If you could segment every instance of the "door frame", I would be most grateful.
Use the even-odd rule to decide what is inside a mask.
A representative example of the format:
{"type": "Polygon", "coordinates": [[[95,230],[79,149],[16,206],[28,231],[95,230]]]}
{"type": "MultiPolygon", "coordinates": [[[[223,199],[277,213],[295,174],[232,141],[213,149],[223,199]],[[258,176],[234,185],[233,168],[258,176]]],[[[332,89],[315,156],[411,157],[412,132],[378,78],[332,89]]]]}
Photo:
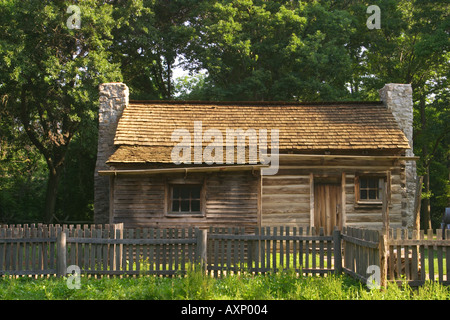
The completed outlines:
{"type": "Polygon", "coordinates": [[[342,172],[339,174],[315,174],[311,172],[309,175],[310,191],[310,227],[315,227],[315,181],[325,181],[329,178],[329,181],[334,181],[340,183],[341,189],[341,209],[340,220],[342,228],[346,226],[346,173],[342,172]]]}

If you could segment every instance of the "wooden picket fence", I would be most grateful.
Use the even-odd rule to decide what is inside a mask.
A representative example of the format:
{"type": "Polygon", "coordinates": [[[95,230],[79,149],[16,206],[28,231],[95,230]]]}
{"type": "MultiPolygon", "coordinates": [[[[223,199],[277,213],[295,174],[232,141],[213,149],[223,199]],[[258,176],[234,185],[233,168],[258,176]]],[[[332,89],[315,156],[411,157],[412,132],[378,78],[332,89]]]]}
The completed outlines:
{"type": "Polygon", "coordinates": [[[331,236],[324,235],[323,231],[312,228],[290,227],[272,227],[256,228],[249,233],[244,228],[176,229],[124,229],[122,224],[106,225],[30,225],[0,226],[0,275],[23,276],[66,276],[68,266],[76,266],[82,274],[89,276],[153,275],[170,276],[185,274],[190,267],[200,265],[208,274],[217,277],[227,274],[246,272],[263,274],[283,269],[291,269],[306,275],[323,275],[343,272],[363,282],[367,282],[373,271],[372,266],[379,267],[381,284],[385,285],[387,281],[407,282],[413,286],[421,285],[427,280],[439,281],[444,284],[450,284],[450,229],[443,240],[441,231],[415,234],[402,229],[392,230],[386,235],[379,231],[346,227],[341,231],[335,230],[331,236]]]}
{"type": "Polygon", "coordinates": [[[405,229],[390,229],[388,234],[384,234],[380,231],[350,228],[344,228],[341,236],[343,243],[343,272],[365,283],[374,272],[373,266],[379,267],[380,284],[384,286],[388,281],[400,283],[406,282],[411,286],[419,286],[424,284],[426,280],[438,281],[443,284],[450,285],[450,230],[446,230],[445,239],[443,239],[442,230],[437,229],[435,233],[430,229],[425,233],[422,229],[419,233],[415,231],[411,232],[405,229]]]}
{"type": "Polygon", "coordinates": [[[445,239],[443,239],[442,230],[437,229],[435,233],[430,229],[425,233],[423,229],[419,233],[415,232],[409,233],[405,230],[390,230],[388,244],[388,260],[387,258],[388,279],[399,281],[408,281],[409,285],[416,286],[421,285],[427,280],[438,281],[446,285],[450,285],[450,230],[446,230],[445,239]]]}
{"type": "Polygon", "coordinates": [[[59,268],[63,273],[68,264],[79,266],[81,273],[91,275],[130,275],[151,274],[169,276],[186,272],[187,268],[198,261],[196,254],[198,237],[194,228],[182,229],[123,229],[123,225],[114,225],[103,230],[97,229],[91,235],[88,228],[84,234],[78,229],[78,233],[71,237],[66,238],[66,252],[70,252],[70,257],[66,258],[67,263],[59,268]]]}
{"type": "Polygon", "coordinates": [[[208,235],[208,243],[207,270],[217,277],[223,274],[231,274],[243,271],[262,274],[282,269],[291,269],[298,273],[313,275],[322,275],[340,270],[340,245],[339,230],[331,236],[325,236],[322,228],[316,232],[315,228],[285,227],[270,227],[256,228],[253,234],[246,234],[244,228],[210,228],[208,235]]]}
{"type": "Polygon", "coordinates": [[[8,274],[15,275],[27,275],[42,276],[56,273],[56,228],[48,226],[41,226],[37,227],[33,225],[26,225],[22,226],[0,226],[0,275],[8,274]]]}
{"type": "Polygon", "coordinates": [[[187,267],[194,264],[196,260],[197,236],[194,229],[171,229],[167,230],[153,229],[124,229],[122,223],[112,225],[76,225],[29,225],[5,226],[0,228],[0,275],[25,276],[65,275],[68,266],[77,266],[82,274],[91,275],[138,275],[142,273],[148,274],[171,275],[186,272],[187,267]]]}

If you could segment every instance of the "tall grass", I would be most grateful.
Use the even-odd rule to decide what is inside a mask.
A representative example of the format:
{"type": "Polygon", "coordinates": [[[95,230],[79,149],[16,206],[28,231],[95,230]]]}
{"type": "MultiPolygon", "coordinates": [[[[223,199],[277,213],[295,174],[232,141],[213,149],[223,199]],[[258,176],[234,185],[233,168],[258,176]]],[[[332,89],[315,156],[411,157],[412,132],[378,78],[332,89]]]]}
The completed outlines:
{"type": "Polygon", "coordinates": [[[225,300],[270,300],[274,299],[291,300],[422,300],[433,299],[450,300],[450,288],[434,282],[428,282],[423,286],[417,289],[412,289],[406,284],[399,286],[393,284],[382,290],[370,290],[360,283],[346,276],[327,275],[326,277],[306,276],[299,276],[290,270],[262,275],[254,275],[246,273],[215,278],[204,275],[201,271],[190,270],[187,275],[170,278],[150,276],[115,278],[97,278],[81,277],[81,289],[68,289],[66,279],[54,278],[37,279],[27,278],[9,278],[5,277],[0,279],[0,299],[5,300],[36,300],[117,300],[225,300]]]}

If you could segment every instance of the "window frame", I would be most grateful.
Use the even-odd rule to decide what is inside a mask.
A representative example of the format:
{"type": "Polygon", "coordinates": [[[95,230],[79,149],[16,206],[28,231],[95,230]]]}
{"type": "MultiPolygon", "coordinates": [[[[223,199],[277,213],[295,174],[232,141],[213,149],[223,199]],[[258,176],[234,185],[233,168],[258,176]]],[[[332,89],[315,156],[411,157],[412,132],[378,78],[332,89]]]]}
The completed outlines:
{"type": "MultiPolygon", "coordinates": [[[[170,180],[166,181],[166,194],[165,216],[170,217],[205,217],[205,184],[203,180],[195,180],[177,179],[175,180],[170,180]],[[200,211],[173,211],[172,204],[173,206],[173,188],[178,186],[181,187],[196,186],[200,187],[200,196],[198,200],[200,201],[200,211]]],[[[190,199],[191,202],[193,199],[190,199]]]]}
{"type": "MultiPolygon", "coordinates": [[[[390,173],[357,173],[355,176],[355,204],[359,205],[380,206],[383,204],[383,198],[381,193],[383,189],[382,183],[386,180],[387,182],[387,203],[390,204],[391,197],[390,182],[390,173]],[[377,189],[378,193],[378,199],[361,199],[361,178],[372,179],[378,179],[378,185],[377,189]]],[[[372,190],[375,188],[370,188],[366,188],[368,192],[372,189],[372,190]]]]}

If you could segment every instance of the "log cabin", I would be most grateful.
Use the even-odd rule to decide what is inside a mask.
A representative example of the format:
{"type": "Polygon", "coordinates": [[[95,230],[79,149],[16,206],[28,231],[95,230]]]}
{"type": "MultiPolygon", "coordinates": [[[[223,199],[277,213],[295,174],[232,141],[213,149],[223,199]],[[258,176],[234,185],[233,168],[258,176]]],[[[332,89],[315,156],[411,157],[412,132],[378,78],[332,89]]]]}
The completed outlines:
{"type": "Polygon", "coordinates": [[[383,205],[388,208],[390,227],[412,227],[415,178],[415,158],[412,149],[412,91],[410,85],[388,84],[380,90],[380,101],[368,102],[223,102],[187,101],[129,101],[127,85],[120,83],[107,83],[100,86],[99,138],[95,182],[95,223],[121,223],[130,228],[150,227],[163,228],[190,227],[244,227],[248,230],[266,226],[297,226],[323,228],[327,235],[336,227],[348,226],[378,228],[383,228],[383,205]]]}

